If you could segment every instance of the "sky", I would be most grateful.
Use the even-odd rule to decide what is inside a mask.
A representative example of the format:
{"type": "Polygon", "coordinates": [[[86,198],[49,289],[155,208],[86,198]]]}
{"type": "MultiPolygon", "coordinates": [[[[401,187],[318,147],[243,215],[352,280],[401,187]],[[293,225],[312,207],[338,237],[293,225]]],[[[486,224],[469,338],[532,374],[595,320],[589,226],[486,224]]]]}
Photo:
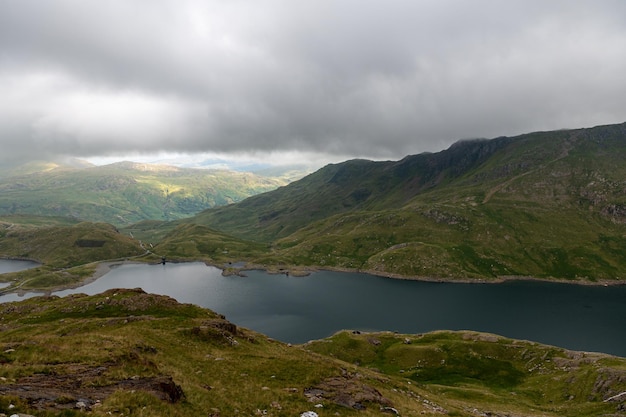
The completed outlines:
{"type": "Polygon", "coordinates": [[[460,139],[511,136],[534,131],[584,127],[626,122],[626,2],[622,0],[323,0],[308,1],[272,0],[0,0],[0,164],[17,164],[30,159],[47,160],[64,157],[98,160],[218,157],[225,159],[251,159],[273,164],[307,161],[321,164],[355,158],[400,159],[406,155],[443,150],[460,139]]]}

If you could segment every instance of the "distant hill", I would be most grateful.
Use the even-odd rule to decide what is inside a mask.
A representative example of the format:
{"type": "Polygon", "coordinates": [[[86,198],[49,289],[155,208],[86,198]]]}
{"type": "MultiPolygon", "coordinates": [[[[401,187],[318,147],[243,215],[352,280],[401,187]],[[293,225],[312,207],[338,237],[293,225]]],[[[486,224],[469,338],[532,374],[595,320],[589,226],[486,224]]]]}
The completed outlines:
{"type": "Polygon", "coordinates": [[[173,220],[191,216],[207,208],[236,202],[256,194],[274,189],[287,183],[286,179],[265,177],[253,174],[223,170],[180,168],[169,166],[124,162],[101,166],[81,165],[75,161],[71,164],[33,163],[4,172],[0,178],[0,215],[16,214],[71,217],[75,219],[110,223],[118,226],[131,224],[144,220],[173,220]]]}
{"type": "Polygon", "coordinates": [[[626,279],[626,123],[595,128],[532,133],[515,137],[502,137],[490,140],[461,141],[441,152],[409,156],[399,161],[378,162],[357,160],[327,166],[300,180],[273,191],[251,197],[237,204],[207,210],[184,222],[196,223],[244,239],[272,244],[272,253],[263,261],[289,264],[365,270],[385,275],[416,276],[436,278],[493,278],[509,276],[528,276],[552,278],[598,280],[626,279]]]}

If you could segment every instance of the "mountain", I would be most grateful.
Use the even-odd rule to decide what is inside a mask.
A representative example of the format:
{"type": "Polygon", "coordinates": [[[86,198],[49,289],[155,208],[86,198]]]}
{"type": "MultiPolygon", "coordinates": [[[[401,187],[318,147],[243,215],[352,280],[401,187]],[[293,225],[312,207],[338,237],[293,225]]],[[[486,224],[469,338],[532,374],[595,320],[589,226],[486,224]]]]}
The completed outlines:
{"type": "Polygon", "coordinates": [[[182,222],[204,225],[239,238],[269,244],[273,249],[261,262],[363,270],[385,275],[464,279],[469,278],[494,279],[510,276],[524,276],[599,281],[626,279],[626,123],[585,129],[530,133],[520,136],[458,142],[442,152],[409,156],[399,161],[354,160],[327,166],[308,176],[273,191],[250,197],[239,203],[208,210],[182,222]]]}
{"type": "Polygon", "coordinates": [[[476,332],[439,332],[416,335],[377,333],[340,332],[326,339],[292,346],[240,327],[215,312],[188,304],[180,304],[166,296],[147,294],[140,290],[113,289],[95,296],[39,297],[0,305],[2,328],[0,335],[2,378],[0,385],[0,413],[7,415],[118,416],[335,416],[503,416],[624,416],[626,397],[626,359],[606,355],[578,352],[476,332]]]}
{"type": "MultiPolygon", "coordinates": [[[[214,172],[142,164],[124,163],[79,169],[63,167],[21,176],[0,184],[0,210],[68,214],[95,222],[106,220],[121,226],[122,233],[150,245],[154,253],[172,258],[202,260],[212,263],[247,261],[250,267],[299,272],[308,268],[326,268],[368,272],[380,275],[438,280],[497,280],[525,277],[601,283],[620,283],[626,276],[626,124],[581,129],[531,133],[514,137],[462,141],[441,152],[408,156],[398,161],[353,160],[325,167],[295,182],[243,199],[243,194],[256,192],[257,177],[232,172],[228,182],[214,172]],[[223,193],[219,204],[237,200],[232,195],[240,195],[243,201],[206,210],[188,218],[204,204],[218,204],[203,180],[219,184],[240,184],[228,198],[223,193]]],[[[12,251],[3,251],[2,256],[20,256],[12,251]]],[[[47,224],[40,217],[32,217],[34,223],[47,224]]],[[[4,221],[19,224],[19,216],[4,221]]],[[[270,189],[278,184],[262,181],[270,189]]],[[[58,216],[53,222],[62,227],[58,216]]]]}
{"type": "Polygon", "coordinates": [[[170,166],[122,162],[103,166],[82,166],[78,164],[32,163],[4,173],[0,180],[0,214],[20,214],[71,217],[80,220],[111,223],[118,226],[132,224],[146,219],[159,220],[171,220],[191,216],[207,208],[233,203],[255,194],[274,189],[288,182],[283,179],[264,177],[253,174],[222,170],[209,170],[181,168],[170,166]]]}

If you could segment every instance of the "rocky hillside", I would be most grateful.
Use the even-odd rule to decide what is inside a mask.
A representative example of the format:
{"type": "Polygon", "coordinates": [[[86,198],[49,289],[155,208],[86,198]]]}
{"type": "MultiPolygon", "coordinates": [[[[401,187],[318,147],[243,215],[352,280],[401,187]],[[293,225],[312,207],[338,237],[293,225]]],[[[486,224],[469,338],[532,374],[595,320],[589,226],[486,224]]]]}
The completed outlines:
{"type": "Polygon", "coordinates": [[[358,160],[332,165],[280,189],[248,198],[240,203],[206,211],[185,221],[204,225],[240,238],[273,244],[273,251],[262,262],[368,270],[385,275],[418,276],[437,278],[473,278],[492,279],[507,276],[529,276],[564,279],[601,280],[620,280],[626,278],[626,175],[626,124],[583,129],[533,133],[521,136],[459,142],[442,152],[409,156],[399,161],[377,162],[358,160]]]}
{"type": "Polygon", "coordinates": [[[7,415],[112,416],[321,416],[507,416],[626,416],[626,360],[615,357],[571,351],[474,332],[441,332],[419,335],[346,332],[300,346],[290,346],[234,325],[216,313],[191,305],[179,304],[169,297],[147,294],[138,290],[111,290],[96,296],[42,297],[1,305],[0,360],[3,368],[0,383],[0,412],[7,415]]]}
{"type": "Polygon", "coordinates": [[[584,129],[534,133],[511,138],[505,137],[488,140],[460,141],[444,151],[409,156],[399,161],[378,162],[363,160],[354,160],[328,166],[286,187],[247,199],[237,205],[208,211],[199,215],[198,221],[220,224],[220,229],[251,238],[269,240],[285,236],[314,221],[348,212],[398,209],[413,203],[437,202],[453,203],[471,200],[478,204],[488,204],[492,198],[544,204],[550,207],[577,207],[581,205],[617,223],[626,223],[624,188],[626,145],[626,124],[584,129]]]}

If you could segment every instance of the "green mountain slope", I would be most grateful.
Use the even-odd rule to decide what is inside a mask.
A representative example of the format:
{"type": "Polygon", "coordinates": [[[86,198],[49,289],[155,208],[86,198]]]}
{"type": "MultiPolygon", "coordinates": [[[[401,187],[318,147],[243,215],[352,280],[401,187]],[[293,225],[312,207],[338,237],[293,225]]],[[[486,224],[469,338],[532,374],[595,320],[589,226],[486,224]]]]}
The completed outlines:
{"type": "Polygon", "coordinates": [[[238,327],[212,311],[137,290],[111,290],[96,296],[41,297],[1,305],[2,329],[0,336],[2,375],[0,382],[0,413],[45,416],[192,416],[299,416],[311,411],[320,416],[480,416],[624,416],[626,383],[626,360],[610,356],[576,352],[474,332],[440,332],[418,335],[341,332],[329,338],[299,346],[287,345],[238,327]]]}
{"type": "Polygon", "coordinates": [[[155,247],[153,251],[178,259],[202,259],[220,265],[233,260],[232,251],[238,259],[253,259],[264,255],[267,251],[267,245],[243,240],[203,226],[194,224],[183,224],[178,226],[164,237],[155,247]]]}
{"type": "Polygon", "coordinates": [[[19,288],[24,289],[46,289],[79,285],[85,279],[94,274],[97,262],[108,260],[122,260],[145,255],[146,251],[137,240],[121,233],[114,227],[108,224],[83,222],[72,225],[46,225],[34,226],[0,222],[0,258],[18,258],[35,260],[43,264],[40,268],[0,275],[3,282],[12,282],[11,286],[3,289],[3,291],[14,291],[19,288]]]}
{"type": "Polygon", "coordinates": [[[533,133],[516,137],[460,142],[439,153],[409,156],[400,161],[377,162],[358,160],[332,165],[280,189],[248,198],[240,203],[206,211],[184,222],[201,224],[244,239],[272,243],[274,250],[258,262],[357,269],[388,275],[414,276],[436,278],[497,278],[505,276],[526,276],[567,279],[622,280],[626,274],[626,124],[583,129],[533,133]]]}
{"type": "Polygon", "coordinates": [[[103,223],[91,223],[83,222],[70,226],[48,226],[34,227],[11,225],[0,223],[0,254],[7,256],[36,260],[52,267],[69,267],[80,264],[110,259],[115,259],[138,255],[146,252],[140,246],[138,241],[122,234],[111,225],[103,223]]]}
{"type": "Polygon", "coordinates": [[[50,164],[37,164],[12,171],[11,175],[0,179],[0,214],[22,214],[71,217],[81,220],[100,221],[122,226],[148,219],[157,220],[172,220],[190,216],[208,208],[240,201],[249,196],[274,189],[285,184],[287,180],[262,177],[253,174],[222,170],[209,170],[178,168],[164,165],[154,165],[125,162],[105,166],[75,167],[50,164]]]}

